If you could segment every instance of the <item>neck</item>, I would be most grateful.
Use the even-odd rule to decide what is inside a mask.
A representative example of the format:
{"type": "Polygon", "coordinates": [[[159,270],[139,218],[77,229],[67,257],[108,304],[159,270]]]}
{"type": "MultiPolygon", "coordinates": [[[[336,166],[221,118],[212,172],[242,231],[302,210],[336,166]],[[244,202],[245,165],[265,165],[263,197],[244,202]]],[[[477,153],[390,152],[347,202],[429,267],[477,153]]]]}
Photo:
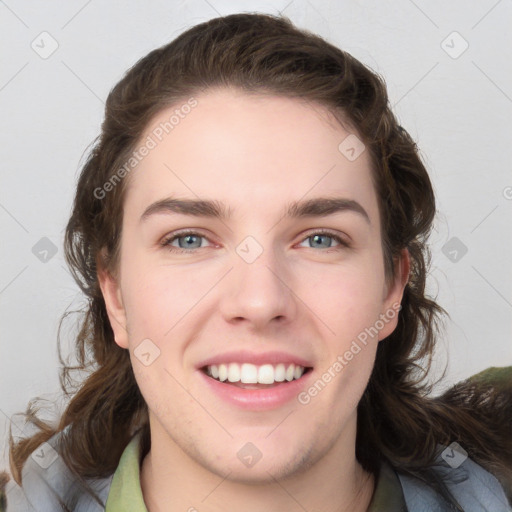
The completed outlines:
{"type": "Polygon", "coordinates": [[[250,482],[230,479],[229,471],[219,474],[204,467],[182,450],[163,429],[151,427],[152,448],[143,461],[141,473],[141,483],[144,499],[149,512],[173,512],[184,511],[219,512],[227,510],[243,510],[247,512],[282,512],[282,510],[302,512],[306,510],[318,512],[365,512],[370,504],[375,484],[373,475],[364,471],[355,458],[355,423],[346,428],[353,436],[352,450],[346,449],[347,444],[342,441],[343,434],[326,454],[307,468],[302,468],[285,478],[274,478],[269,471],[267,481],[250,482]]]}

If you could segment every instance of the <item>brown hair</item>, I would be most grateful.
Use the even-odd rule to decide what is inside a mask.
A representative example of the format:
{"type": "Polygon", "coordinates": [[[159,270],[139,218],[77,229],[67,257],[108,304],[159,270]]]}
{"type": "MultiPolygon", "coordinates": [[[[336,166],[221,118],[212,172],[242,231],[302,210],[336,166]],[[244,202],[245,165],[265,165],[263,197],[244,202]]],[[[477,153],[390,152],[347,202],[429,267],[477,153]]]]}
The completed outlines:
{"type": "Polygon", "coordinates": [[[65,257],[76,281],[89,301],[76,341],[78,363],[74,366],[63,364],[61,385],[71,399],[56,428],[38,421],[33,410],[27,413],[40,429],[38,433],[11,446],[11,469],[16,480],[21,482],[21,469],[30,452],[55,433],[66,429],[63,439],[64,454],[71,468],[84,477],[101,477],[111,474],[119,464],[120,455],[137,429],[142,429],[147,446],[149,439],[147,407],[140,393],[132,371],[128,351],[121,349],[114,341],[97,276],[97,265],[102,265],[115,276],[121,232],[125,179],[102,198],[95,194],[130,157],[149,122],[159,111],[214,87],[234,87],[248,93],[281,95],[314,102],[328,108],[340,121],[354,126],[370,153],[382,224],[382,239],[387,277],[393,276],[397,256],[404,247],[410,252],[411,270],[396,330],[379,344],[374,369],[358,408],[357,458],[366,470],[376,473],[382,458],[388,460],[396,469],[424,478],[436,455],[437,445],[459,441],[473,459],[493,471],[510,476],[511,444],[504,434],[506,420],[491,414],[501,397],[491,386],[462,384],[455,393],[436,398],[429,396],[431,389],[425,379],[430,367],[442,308],[424,293],[430,255],[426,243],[436,210],[432,186],[414,141],[398,123],[390,108],[384,81],[355,58],[313,34],[295,27],[287,18],[260,14],[237,14],[211,20],[192,27],[170,43],[149,53],[134,65],[108,95],[100,138],[95,143],[79,177],[74,205],[65,234],[65,257]],[[75,369],[91,372],[75,391],[70,376],[75,369]]]}

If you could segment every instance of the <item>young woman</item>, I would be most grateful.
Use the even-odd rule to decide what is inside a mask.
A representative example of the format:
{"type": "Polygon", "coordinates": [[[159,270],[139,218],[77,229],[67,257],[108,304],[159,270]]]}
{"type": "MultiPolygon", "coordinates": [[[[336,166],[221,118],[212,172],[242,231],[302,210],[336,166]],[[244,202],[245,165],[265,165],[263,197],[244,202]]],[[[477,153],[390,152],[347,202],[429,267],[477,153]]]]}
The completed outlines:
{"type": "MultiPolygon", "coordinates": [[[[436,321],[442,309],[424,293],[429,259],[425,243],[436,211],[431,183],[412,140],[390,111],[384,81],[354,58],[320,38],[293,26],[286,18],[239,13],[200,24],[138,61],[108,96],[102,132],[81,173],[65,239],[66,260],[89,303],[76,343],[80,369],[90,372],[71,399],[57,427],[48,425],[27,411],[40,432],[11,446],[11,472],[21,487],[12,496],[13,510],[202,511],[326,511],[511,510],[511,368],[493,368],[433,399],[425,382],[436,339],[436,321]]],[[[64,383],[75,368],[64,368],[64,383]]]]}

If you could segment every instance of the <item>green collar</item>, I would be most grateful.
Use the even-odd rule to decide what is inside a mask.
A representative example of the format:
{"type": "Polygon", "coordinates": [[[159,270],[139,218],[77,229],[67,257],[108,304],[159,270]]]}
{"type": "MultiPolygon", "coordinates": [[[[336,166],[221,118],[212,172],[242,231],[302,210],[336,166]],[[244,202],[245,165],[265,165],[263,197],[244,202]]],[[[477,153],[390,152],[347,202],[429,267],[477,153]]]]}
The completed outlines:
{"type": "Polygon", "coordinates": [[[106,503],[105,512],[148,512],[144,502],[140,482],[140,455],[139,446],[140,436],[135,435],[125,449],[122,455],[118,466],[114,474],[106,503]]]}
{"type": "MultiPolygon", "coordinates": [[[[125,449],[113,477],[106,505],[105,512],[148,512],[144,502],[140,482],[140,437],[135,435],[125,449]]],[[[367,512],[407,512],[401,484],[396,474],[389,464],[383,462],[373,497],[367,512]]]]}

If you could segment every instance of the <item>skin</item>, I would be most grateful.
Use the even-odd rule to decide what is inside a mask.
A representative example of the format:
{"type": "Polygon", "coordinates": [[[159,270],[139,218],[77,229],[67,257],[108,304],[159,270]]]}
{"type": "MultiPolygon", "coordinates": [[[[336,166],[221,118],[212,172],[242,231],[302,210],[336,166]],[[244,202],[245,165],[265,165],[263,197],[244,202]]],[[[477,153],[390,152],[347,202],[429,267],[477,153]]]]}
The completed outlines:
{"type": "MultiPolygon", "coordinates": [[[[245,411],[225,402],[206,387],[195,365],[210,356],[241,348],[257,352],[279,349],[313,361],[313,383],[347,350],[354,339],[401,299],[409,270],[408,254],[403,251],[392,280],[385,278],[377,198],[372,181],[368,150],[351,163],[337,148],[350,132],[334,121],[325,108],[291,98],[255,95],[222,88],[197,96],[198,105],[146,156],[130,176],[125,200],[119,268],[115,276],[100,270],[100,281],[117,344],[130,351],[135,377],[149,408],[152,448],[142,463],[141,484],[145,501],[150,512],[188,510],[303,511],[366,511],[374,488],[373,477],[362,470],[355,457],[357,407],[373,368],[377,344],[395,329],[398,314],[305,406],[295,400],[270,411],[245,411]],[[163,212],[139,220],[148,205],[168,197],[216,199],[232,210],[232,218],[224,221],[163,212]],[[291,201],[316,197],[343,197],[359,202],[369,217],[348,210],[327,216],[297,219],[282,217],[284,207],[291,201]],[[199,231],[195,252],[174,252],[158,243],[184,227],[199,231]],[[235,248],[249,235],[261,245],[263,253],[251,265],[239,256],[235,248]],[[145,338],[159,348],[161,355],[146,367],[133,352],[145,338]],[[250,469],[240,462],[236,453],[249,441],[261,451],[263,457],[250,469]],[[340,236],[348,247],[327,235],[316,241],[308,237],[326,229],[340,236]]],[[[175,106],[160,112],[150,123],[142,140],[171,115],[175,106]]],[[[177,250],[186,237],[171,242],[177,250]]]]}

